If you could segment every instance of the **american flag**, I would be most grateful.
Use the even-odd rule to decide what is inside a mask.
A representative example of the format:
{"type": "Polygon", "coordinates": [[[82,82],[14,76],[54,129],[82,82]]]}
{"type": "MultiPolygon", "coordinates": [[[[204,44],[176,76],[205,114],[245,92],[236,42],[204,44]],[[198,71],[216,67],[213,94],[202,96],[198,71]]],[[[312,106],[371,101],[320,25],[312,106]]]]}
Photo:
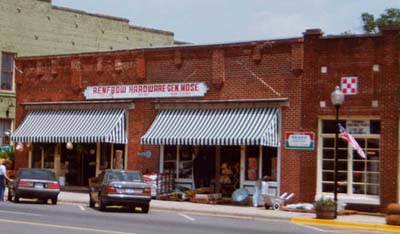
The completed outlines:
{"type": "Polygon", "coordinates": [[[357,151],[358,155],[364,159],[366,159],[366,157],[365,153],[362,149],[358,143],[351,134],[349,134],[343,126],[339,123],[338,126],[339,126],[340,136],[344,139],[350,144],[351,144],[353,149],[357,151]]]}

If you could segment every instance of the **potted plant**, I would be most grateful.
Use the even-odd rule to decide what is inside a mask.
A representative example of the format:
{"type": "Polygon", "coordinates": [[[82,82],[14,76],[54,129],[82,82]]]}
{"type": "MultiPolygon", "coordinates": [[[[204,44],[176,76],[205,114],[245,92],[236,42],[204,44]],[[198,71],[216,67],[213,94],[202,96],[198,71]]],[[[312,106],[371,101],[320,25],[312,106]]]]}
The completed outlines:
{"type": "Polygon", "coordinates": [[[333,219],[335,218],[336,202],[331,198],[327,198],[322,196],[314,202],[314,205],[316,214],[316,218],[321,219],[333,219]]]}

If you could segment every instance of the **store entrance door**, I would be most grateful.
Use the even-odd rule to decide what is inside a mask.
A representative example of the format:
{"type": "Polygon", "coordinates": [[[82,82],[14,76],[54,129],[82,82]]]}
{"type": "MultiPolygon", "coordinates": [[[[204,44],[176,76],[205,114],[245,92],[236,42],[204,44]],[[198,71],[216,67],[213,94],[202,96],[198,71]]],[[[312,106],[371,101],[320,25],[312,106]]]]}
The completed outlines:
{"type": "Polygon", "coordinates": [[[82,159],[81,176],[81,185],[86,186],[87,186],[90,178],[95,177],[96,173],[96,155],[92,150],[87,153],[82,155],[82,159]]]}
{"type": "Polygon", "coordinates": [[[65,165],[66,171],[66,184],[72,186],[87,186],[89,178],[94,177],[96,170],[96,149],[95,144],[76,144],[72,150],[63,149],[62,151],[61,164],[65,165]]]}

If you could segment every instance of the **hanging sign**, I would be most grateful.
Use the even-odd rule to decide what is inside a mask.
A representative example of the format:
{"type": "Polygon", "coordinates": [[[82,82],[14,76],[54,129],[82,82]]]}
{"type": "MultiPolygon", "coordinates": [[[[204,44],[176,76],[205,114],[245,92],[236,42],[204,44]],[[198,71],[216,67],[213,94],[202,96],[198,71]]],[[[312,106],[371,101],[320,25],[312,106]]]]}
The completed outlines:
{"type": "Polygon", "coordinates": [[[119,85],[97,86],[89,86],[85,89],[84,94],[87,100],[92,99],[125,99],[148,98],[164,98],[187,97],[200,97],[205,95],[208,89],[206,84],[203,82],[187,82],[183,83],[171,83],[149,84],[141,84],[119,85]]]}
{"type": "Polygon", "coordinates": [[[315,140],[314,132],[285,132],[285,148],[288,149],[295,149],[310,150],[314,150],[315,140]]]}

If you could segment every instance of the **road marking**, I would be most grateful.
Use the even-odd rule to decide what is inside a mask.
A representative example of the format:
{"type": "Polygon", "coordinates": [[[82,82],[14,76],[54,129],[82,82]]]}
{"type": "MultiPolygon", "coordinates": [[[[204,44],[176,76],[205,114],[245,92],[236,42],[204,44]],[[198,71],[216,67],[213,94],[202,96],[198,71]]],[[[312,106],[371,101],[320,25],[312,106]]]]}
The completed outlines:
{"type": "Polygon", "coordinates": [[[296,225],[304,227],[318,231],[322,232],[326,232],[328,231],[315,227],[302,224],[296,224],[296,225]]]}
{"type": "Polygon", "coordinates": [[[71,226],[57,225],[41,223],[37,223],[24,221],[10,220],[4,219],[0,219],[0,222],[7,223],[22,224],[34,226],[38,226],[55,228],[73,230],[84,231],[101,233],[118,234],[137,234],[139,233],[123,232],[110,230],[100,229],[88,228],[71,226]]]}
{"type": "Polygon", "coordinates": [[[195,219],[189,216],[182,213],[179,213],[177,214],[191,221],[195,221],[195,219]]]}
{"type": "Polygon", "coordinates": [[[36,214],[28,213],[24,212],[20,212],[6,211],[0,211],[0,213],[13,214],[23,215],[32,216],[36,216],[40,217],[38,216],[42,216],[44,215],[36,214]]]}
{"type": "Polygon", "coordinates": [[[78,205],[79,208],[83,211],[85,211],[85,209],[82,205],[78,205]]]}

